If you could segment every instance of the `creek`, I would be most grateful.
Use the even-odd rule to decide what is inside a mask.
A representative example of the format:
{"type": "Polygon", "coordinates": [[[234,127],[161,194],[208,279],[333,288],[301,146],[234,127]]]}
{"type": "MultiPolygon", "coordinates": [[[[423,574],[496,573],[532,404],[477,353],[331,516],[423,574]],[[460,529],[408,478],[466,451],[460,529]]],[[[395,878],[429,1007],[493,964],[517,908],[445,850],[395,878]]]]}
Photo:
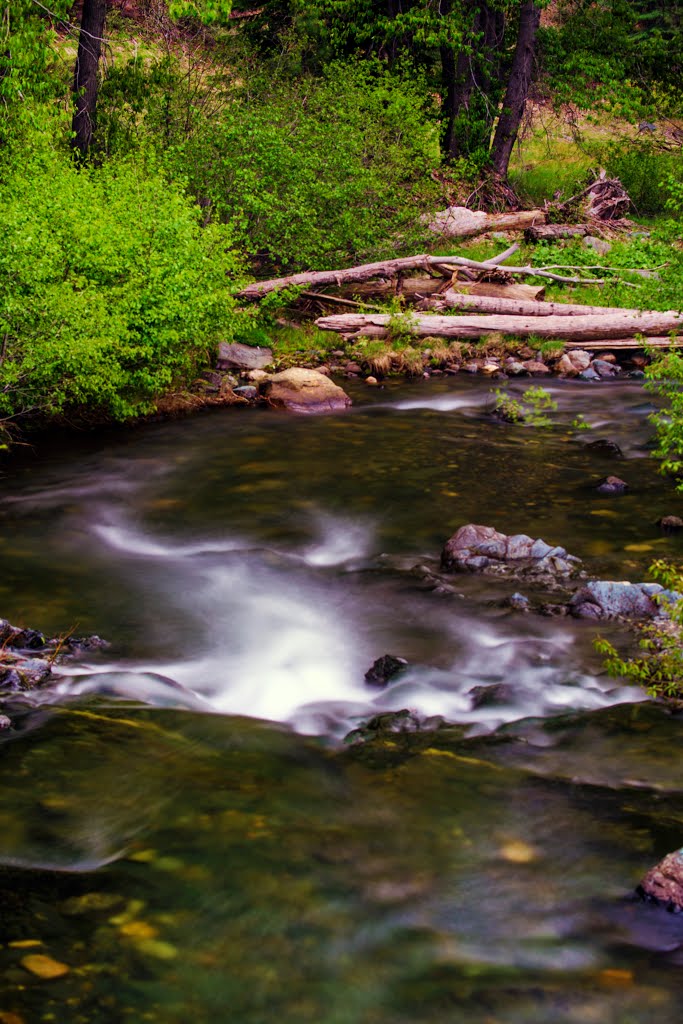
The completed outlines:
{"type": "MultiPolygon", "coordinates": [[[[0,1021],[118,1021],[367,1024],[450,1021],[518,1023],[680,1021],[683,922],[630,896],[645,870],[681,842],[683,779],[678,716],[605,674],[592,647],[596,624],[515,612],[506,603],[515,583],[473,575],[438,577],[441,546],[460,525],[474,522],[564,545],[594,578],[643,580],[654,557],[683,560],[683,537],[661,534],[655,520],[678,510],[680,499],[649,456],[651,398],[637,382],[548,382],[558,406],[551,428],[514,427],[491,419],[491,383],[465,377],[350,389],[355,405],[345,414],[306,419],[260,410],[227,410],[174,422],[47,443],[6,470],[0,502],[1,611],[8,620],[56,635],[67,629],[106,636],[111,647],[60,667],[55,686],[7,708],[16,728],[2,735],[4,796],[0,819],[0,1021]],[[342,737],[374,715],[404,708],[451,725],[345,747],[342,737]],[[363,673],[385,652],[408,659],[409,669],[384,690],[367,686],[363,673]],[[595,484],[609,473],[625,478],[631,490],[620,497],[600,495],[595,484]],[[505,683],[505,702],[473,700],[472,689],[505,683]],[[34,953],[66,968],[50,980],[35,973],[34,953]],[[623,458],[606,457],[587,445],[600,437],[619,443],[623,458]]],[[[609,622],[600,629],[622,648],[631,641],[625,628],[609,622]]]]}

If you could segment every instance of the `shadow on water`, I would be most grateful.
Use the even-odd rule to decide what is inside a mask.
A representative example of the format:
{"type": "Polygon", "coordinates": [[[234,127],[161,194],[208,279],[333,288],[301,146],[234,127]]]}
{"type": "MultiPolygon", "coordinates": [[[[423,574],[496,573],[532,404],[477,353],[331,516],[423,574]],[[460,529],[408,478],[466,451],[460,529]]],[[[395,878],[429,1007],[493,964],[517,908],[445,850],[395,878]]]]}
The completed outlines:
{"type": "Polygon", "coordinates": [[[350,414],[306,421],[264,413],[215,415],[84,442],[69,451],[42,453],[8,475],[0,502],[3,614],[55,634],[69,625],[110,638],[110,650],[70,667],[35,706],[9,706],[15,728],[2,734],[0,1021],[212,1021],[407,1024],[416,1020],[520,1024],[680,1020],[681,918],[629,899],[644,870],[680,842],[683,788],[679,717],[604,676],[592,649],[590,624],[513,613],[503,603],[513,584],[467,576],[437,587],[439,548],[457,527],[470,520],[564,544],[595,576],[642,579],[652,557],[680,557],[681,540],[657,532],[657,516],[676,510],[677,498],[648,458],[648,403],[638,387],[551,383],[560,407],[555,427],[539,432],[494,424],[487,418],[488,388],[466,380],[360,394],[350,414]],[[355,746],[339,745],[341,735],[376,712],[405,707],[457,724],[416,733],[383,733],[355,746]],[[364,670],[386,650],[408,659],[410,670],[384,691],[365,685],[364,670]],[[593,490],[597,480],[612,471],[628,481],[630,494],[610,501],[593,490]],[[598,436],[617,441],[625,454],[615,465],[586,448],[598,436]],[[480,705],[470,691],[500,682],[505,698],[480,705]],[[570,427],[578,412],[593,426],[589,432],[570,427]]]}

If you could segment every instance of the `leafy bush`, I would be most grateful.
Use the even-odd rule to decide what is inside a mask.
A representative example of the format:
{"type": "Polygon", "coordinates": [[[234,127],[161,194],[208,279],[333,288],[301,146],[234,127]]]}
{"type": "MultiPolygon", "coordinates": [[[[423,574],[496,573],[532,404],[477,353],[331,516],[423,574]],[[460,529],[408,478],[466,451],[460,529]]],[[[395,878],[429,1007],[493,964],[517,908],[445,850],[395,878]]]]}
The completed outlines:
{"type": "Polygon", "coordinates": [[[612,644],[603,638],[596,639],[595,646],[598,653],[605,657],[605,669],[613,676],[620,676],[646,688],[652,697],[662,696],[679,699],[683,697],[683,646],[681,632],[683,624],[683,569],[658,560],[650,568],[651,574],[667,588],[660,600],[667,617],[640,625],[638,629],[640,636],[638,644],[641,653],[637,657],[621,657],[612,644]]]}
{"type": "Polygon", "coordinates": [[[235,316],[228,291],[228,278],[240,272],[225,227],[200,228],[196,208],[179,188],[171,186],[154,167],[131,161],[110,162],[98,169],[78,170],[65,155],[57,155],[37,142],[34,158],[20,170],[14,170],[0,186],[0,218],[3,224],[3,244],[0,250],[0,415],[16,416],[26,412],[121,419],[150,410],[158,396],[191,378],[210,360],[219,339],[231,333],[235,316]]]}
{"type": "Polygon", "coordinates": [[[521,399],[515,399],[508,392],[501,389],[495,389],[493,393],[495,397],[494,415],[510,423],[522,423],[532,426],[542,427],[551,425],[551,419],[546,413],[557,410],[557,403],[548,391],[539,386],[531,386],[526,389],[521,399]]]}
{"type": "Polygon", "coordinates": [[[597,156],[604,165],[610,176],[618,177],[629,195],[637,213],[642,216],[651,216],[664,212],[671,189],[666,179],[683,183],[683,164],[680,151],[664,151],[653,141],[645,139],[634,141],[612,143],[597,156]]]}
{"type": "Polygon", "coordinates": [[[440,188],[427,173],[438,159],[438,132],[419,84],[390,74],[374,62],[331,64],[320,78],[306,77],[294,81],[245,73],[245,82],[189,79],[180,65],[166,60],[148,69],[138,63],[129,70],[130,88],[119,78],[104,86],[99,117],[109,145],[149,144],[157,150],[170,177],[186,179],[207,217],[231,224],[234,236],[247,251],[271,263],[291,267],[339,266],[371,254],[394,254],[398,244],[407,249],[418,242],[419,209],[433,209],[440,199],[440,188]]]}

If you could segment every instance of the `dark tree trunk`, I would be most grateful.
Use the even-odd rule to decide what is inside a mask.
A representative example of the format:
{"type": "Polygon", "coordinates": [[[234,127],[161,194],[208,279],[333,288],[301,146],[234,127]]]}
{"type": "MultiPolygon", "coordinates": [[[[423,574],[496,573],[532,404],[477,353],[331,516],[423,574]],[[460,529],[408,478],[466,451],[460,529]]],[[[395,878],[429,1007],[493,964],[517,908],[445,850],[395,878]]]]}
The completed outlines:
{"type": "Polygon", "coordinates": [[[92,143],[98,92],[98,80],[99,64],[107,12],[111,0],[83,0],[83,4],[78,48],[73,87],[75,108],[72,123],[73,136],[72,145],[82,158],[86,156],[92,143]]]}
{"type": "Polygon", "coordinates": [[[540,22],[541,6],[533,0],[524,0],[521,6],[517,42],[501,114],[496,127],[491,153],[491,162],[496,173],[503,177],[507,175],[509,161],[522,118],[531,82],[537,33],[540,22]]]}
{"type": "Polygon", "coordinates": [[[443,111],[445,124],[441,149],[446,160],[454,160],[461,156],[488,151],[491,131],[497,107],[497,85],[499,70],[499,52],[502,46],[504,27],[504,15],[490,7],[486,0],[481,0],[474,5],[472,22],[465,46],[455,55],[453,47],[445,45],[441,47],[442,76],[444,84],[443,111]]]}

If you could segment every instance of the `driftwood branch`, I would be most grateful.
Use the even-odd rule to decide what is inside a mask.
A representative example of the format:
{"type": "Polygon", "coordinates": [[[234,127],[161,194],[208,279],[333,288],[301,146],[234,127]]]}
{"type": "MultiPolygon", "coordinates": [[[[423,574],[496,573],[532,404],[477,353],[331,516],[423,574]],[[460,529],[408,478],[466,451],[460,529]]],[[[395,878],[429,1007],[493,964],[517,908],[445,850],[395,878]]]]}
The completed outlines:
{"type": "MultiPolygon", "coordinates": [[[[494,332],[520,337],[534,337],[572,341],[608,341],[613,338],[624,338],[636,335],[662,336],[668,332],[683,331],[683,316],[677,312],[649,312],[637,313],[620,311],[619,313],[566,316],[532,317],[503,315],[469,316],[409,315],[402,319],[401,327],[416,337],[435,336],[462,338],[478,338],[494,332]]],[[[318,318],[315,322],[319,328],[345,334],[368,333],[377,334],[377,327],[383,332],[389,332],[397,319],[387,314],[348,314],[318,318]]]]}
{"type": "MultiPolygon", "coordinates": [[[[363,282],[376,278],[394,278],[408,271],[421,269],[428,273],[431,268],[442,268],[448,272],[464,269],[485,273],[508,259],[519,247],[515,245],[488,261],[477,261],[459,256],[432,256],[424,254],[367,264],[341,270],[305,272],[271,280],[254,282],[237,294],[240,299],[257,300],[272,292],[289,288],[303,288],[314,291],[325,286],[341,287],[346,284],[363,282]]],[[[503,267],[505,274],[541,278],[562,283],[577,284],[605,284],[605,278],[590,278],[557,274],[554,270],[563,269],[580,270],[585,268],[575,267],[534,267],[530,265],[515,267],[507,266],[503,267]]],[[[598,268],[614,273],[616,268],[598,268]]],[[[638,286],[631,282],[624,282],[633,288],[638,286]]]]}

